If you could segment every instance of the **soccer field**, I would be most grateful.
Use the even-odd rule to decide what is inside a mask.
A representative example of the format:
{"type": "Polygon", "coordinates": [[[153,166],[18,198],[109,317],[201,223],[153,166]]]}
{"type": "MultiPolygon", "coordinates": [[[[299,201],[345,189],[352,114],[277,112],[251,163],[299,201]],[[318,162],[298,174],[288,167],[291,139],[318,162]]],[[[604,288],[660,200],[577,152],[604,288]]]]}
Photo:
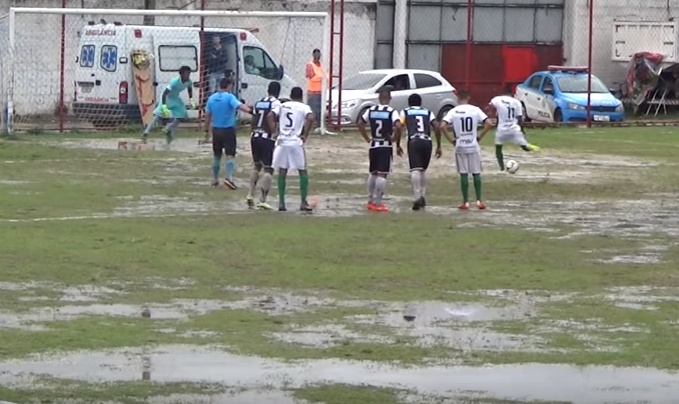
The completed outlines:
{"type": "MultiPolygon", "coordinates": [[[[679,178],[676,128],[530,129],[527,135],[543,149],[534,155],[506,145],[505,159],[517,159],[522,166],[516,175],[498,174],[491,138],[483,141],[485,210],[457,211],[460,196],[451,147],[430,167],[427,211],[413,212],[406,158],[396,158],[385,201],[391,213],[366,212],[367,147],[356,132],[335,136],[312,136],[307,147],[311,192],[319,204],[312,215],[247,210],[245,199],[250,166],[248,137],[239,137],[238,191],[210,188],[211,148],[197,145],[198,134],[179,133],[172,150],[116,151],[118,137],[103,138],[93,134],[22,136],[0,142],[0,399],[13,402],[218,403],[538,403],[673,402],[679,395],[679,254],[679,178]]],[[[297,181],[294,174],[288,184],[288,207],[297,207],[297,181]]],[[[275,184],[269,199],[276,203],[275,184]]]]}

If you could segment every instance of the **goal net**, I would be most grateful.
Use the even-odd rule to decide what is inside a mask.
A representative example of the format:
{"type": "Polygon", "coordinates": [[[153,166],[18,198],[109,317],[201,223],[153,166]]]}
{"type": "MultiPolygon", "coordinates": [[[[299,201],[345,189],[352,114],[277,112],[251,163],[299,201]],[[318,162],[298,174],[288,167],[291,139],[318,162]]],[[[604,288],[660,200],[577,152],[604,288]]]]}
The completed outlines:
{"type": "MultiPolygon", "coordinates": [[[[184,125],[195,128],[201,118],[207,97],[215,91],[220,78],[232,78],[234,85],[232,91],[249,105],[266,95],[270,81],[281,82],[281,99],[288,98],[292,87],[299,86],[306,90],[305,69],[314,48],[319,48],[325,59],[330,38],[328,14],[315,12],[261,12],[97,9],[12,8],[8,15],[0,18],[0,67],[3,73],[0,82],[3,127],[11,131],[66,130],[140,130],[149,120],[168,83],[178,75],[179,67],[191,67],[193,99],[198,108],[188,110],[184,125]]],[[[315,117],[324,131],[326,108],[321,108],[321,117],[315,117]]],[[[183,90],[181,98],[190,107],[188,92],[183,90]]],[[[326,80],[321,105],[325,105],[326,80]]]]}

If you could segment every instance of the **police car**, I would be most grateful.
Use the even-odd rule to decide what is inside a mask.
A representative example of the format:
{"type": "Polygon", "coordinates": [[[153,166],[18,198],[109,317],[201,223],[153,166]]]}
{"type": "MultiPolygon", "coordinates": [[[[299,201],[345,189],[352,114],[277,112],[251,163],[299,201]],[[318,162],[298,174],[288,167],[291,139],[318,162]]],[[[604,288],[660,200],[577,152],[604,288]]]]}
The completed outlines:
{"type": "MultiPolygon", "coordinates": [[[[588,80],[587,67],[548,66],[548,70],[535,72],[516,88],[514,97],[522,103],[524,111],[524,117],[531,120],[546,122],[570,122],[587,121],[588,80]]],[[[602,122],[614,122],[624,120],[624,106],[596,76],[592,75],[591,84],[591,117],[593,121],[602,122]]]]}

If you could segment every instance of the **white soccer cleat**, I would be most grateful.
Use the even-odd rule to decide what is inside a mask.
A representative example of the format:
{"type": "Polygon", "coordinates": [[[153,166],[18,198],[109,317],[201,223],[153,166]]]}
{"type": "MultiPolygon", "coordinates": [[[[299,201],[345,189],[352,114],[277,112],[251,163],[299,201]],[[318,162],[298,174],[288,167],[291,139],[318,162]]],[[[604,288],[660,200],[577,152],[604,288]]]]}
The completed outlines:
{"type": "Polygon", "coordinates": [[[262,210],[273,210],[273,207],[265,202],[258,202],[256,206],[257,209],[262,210]]]}

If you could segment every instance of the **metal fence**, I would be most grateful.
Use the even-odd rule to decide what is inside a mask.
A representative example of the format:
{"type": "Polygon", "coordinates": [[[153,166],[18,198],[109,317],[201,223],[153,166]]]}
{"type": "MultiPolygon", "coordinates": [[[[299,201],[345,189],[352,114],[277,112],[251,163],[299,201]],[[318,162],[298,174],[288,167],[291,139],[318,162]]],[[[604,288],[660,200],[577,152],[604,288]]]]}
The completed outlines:
{"type": "MultiPolygon", "coordinates": [[[[156,18],[103,18],[130,24],[151,24],[198,30],[201,43],[208,45],[214,35],[205,32],[219,28],[242,28],[257,38],[267,50],[267,56],[252,53],[264,81],[276,78],[275,67],[283,66],[285,74],[300,87],[307,87],[306,67],[315,48],[324,49],[322,62],[328,79],[325,85],[336,89],[327,93],[329,111],[337,115],[351,104],[346,91],[340,91],[347,79],[359,72],[375,68],[416,68],[439,72],[457,88],[470,90],[476,103],[484,103],[494,95],[512,91],[537,71],[546,70],[550,65],[579,67],[586,78],[575,83],[586,95],[585,104],[565,103],[559,108],[576,107],[576,113],[564,112],[555,117],[557,104],[529,106],[534,119],[547,115],[547,122],[573,114],[575,123],[594,123],[607,119],[599,113],[612,107],[599,105],[604,92],[611,92],[626,105],[626,118],[637,117],[666,121],[679,103],[677,52],[679,5],[667,0],[408,0],[282,2],[219,0],[166,0],[162,7],[189,10],[261,10],[281,12],[323,12],[332,15],[331,32],[325,32],[318,22],[301,16],[276,19],[212,17],[156,18]]],[[[13,117],[16,129],[117,129],[139,124],[141,112],[134,91],[121,98],[121,93],[132,89],[117,88],[116,94],[97,95],[96,80],[83,80],[83,51],[79,46],[89,20],[98,25],[103,17],[95,15],[77,17],[60,15],[15,21],[15,54],[10,54],[8,17],[0,15],[0,94],[3,125],[13,117]],[[96,103],[117,103],[124,99],[129,106],[110,109],[96,107],[96,103]],[[97,119],[84,119],[91,111],[99,114],[97,119]],[[93,89],[83,87],[82,82],[95,82],[93,89]]],[[[137,2],[131,0],[74,2],[62,1],[68,7],[138,7],[137,2]]],[[[208,95],[210,83],[201,51],[197,56],[199,92],[208,95]]],[[[354,122],[331,119],[330,126],[348,126],[354,122]]],[[[22,1],[22,5],[42,6],[42,1],[22,1]]],[[[171,42],[178,32],[161,33],[171,42]]],[[[102,67],[100,54],[94,63],[102,67]]]]}

